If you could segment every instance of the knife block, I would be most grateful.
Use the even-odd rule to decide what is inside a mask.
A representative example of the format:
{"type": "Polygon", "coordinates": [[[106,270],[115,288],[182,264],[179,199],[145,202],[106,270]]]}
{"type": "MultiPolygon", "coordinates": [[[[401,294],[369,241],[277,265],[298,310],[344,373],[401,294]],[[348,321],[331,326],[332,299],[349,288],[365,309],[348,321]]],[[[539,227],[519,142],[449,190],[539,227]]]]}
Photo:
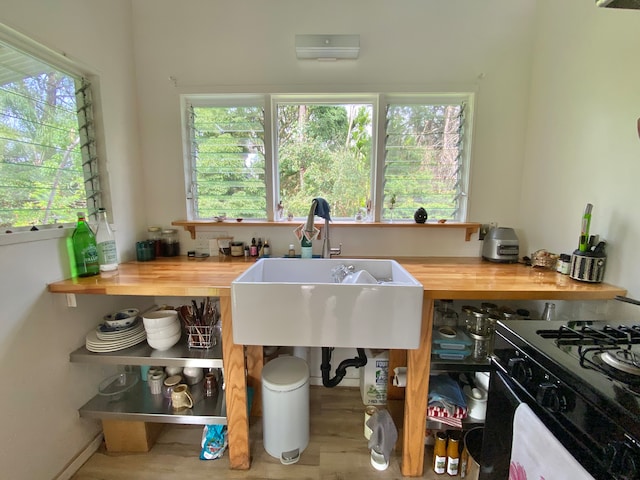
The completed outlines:
{"type": "Polygon", "coordinates": [[[602,282],[606,263],[606,254],[599,252],[584,252],[577,250],[572,253],[569,277],[573,279],[585,282],[596,283],[602,282]]]}

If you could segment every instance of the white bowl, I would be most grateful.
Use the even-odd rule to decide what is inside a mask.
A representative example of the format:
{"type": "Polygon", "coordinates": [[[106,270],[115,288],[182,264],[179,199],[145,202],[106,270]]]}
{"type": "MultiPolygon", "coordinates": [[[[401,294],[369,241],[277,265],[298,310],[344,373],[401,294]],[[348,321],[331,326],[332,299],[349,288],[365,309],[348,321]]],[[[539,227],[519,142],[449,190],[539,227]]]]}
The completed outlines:
{"type": "Polygon", "coordinates": [[[145,328],[160,328],[168,326],[172,324],[177,321],[178,312],[174,310],[158,310],[146,313],[142,317],[145,328]]]}
{"type": "Polygon", "coordinates": [[[151,328],[145,327],[145,332],[146,330],[147,337],[161,338],[168,337],[172,336],[181,331],[181,327],[180,323],[176,321],[176,322],[172,324],[165,327],[159,328],[151,328]]]}
{"type": "Polygon", "coordinates": [[[171,337],[169,337],[158,339],[151,338],[147,337],[147,341],[150,346],[155,349],[161,351],[167,350],[176,344],[180,340],[181,336],[181,331],[175,335],[171,337]]]}

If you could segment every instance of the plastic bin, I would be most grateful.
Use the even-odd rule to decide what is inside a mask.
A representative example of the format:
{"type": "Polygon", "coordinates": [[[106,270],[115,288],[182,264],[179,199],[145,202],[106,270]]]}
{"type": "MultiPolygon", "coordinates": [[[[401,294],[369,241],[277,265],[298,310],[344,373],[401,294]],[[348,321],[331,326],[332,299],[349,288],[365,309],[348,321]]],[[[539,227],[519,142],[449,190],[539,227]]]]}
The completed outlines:
{"type": "Polygon", "coordinates": [[[269,361],[262,369],[263,433],[263,441],[266,452],[273,457],[278,458],[282,464],[289,464],[296,463],[307,446],[309,439],[309,371],[307,363],[302,358],[287,356],[282,356],[269,361]]]}

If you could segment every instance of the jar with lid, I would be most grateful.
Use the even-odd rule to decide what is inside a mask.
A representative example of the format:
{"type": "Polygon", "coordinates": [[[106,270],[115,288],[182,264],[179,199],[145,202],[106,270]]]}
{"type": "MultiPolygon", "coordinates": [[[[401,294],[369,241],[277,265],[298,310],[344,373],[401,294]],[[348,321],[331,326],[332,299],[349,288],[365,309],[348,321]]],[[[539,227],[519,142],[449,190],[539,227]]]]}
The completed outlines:
{"type": "Polygon", "coordinates": [[[244,242],[240,241],[232,241],[230,245],[231,247],[231,256],[236,257],[242,257],[244,253],[244,242]]]}
{"type": "Polygon", "coordinates": [[[148,233],[147,237],[149,241],[153,243],[153,248],[155,257],[159,257],[162,256],[162,247],[161,234],[162,232],[160,227],[156,227],[152,226],[153,227],[148,227],[147,231],[148,233]]]}
{"type": "Polygon", "coordinates": [[[161,237],[162,241],[162,250],[163,256],[170,257],[179,255],[180,246],[179,244],[178,233],[176,229],[166,229],[162,231],[161,237]]]}
{"type": "Polygon", "coordinates": [[[446,470],[447,458],[447,434],[443,431],[438,431],[435,437],[435,441],[433,455],[434,460],[433,469],[436,474],[440,475],[444,474],[446,470]]]}

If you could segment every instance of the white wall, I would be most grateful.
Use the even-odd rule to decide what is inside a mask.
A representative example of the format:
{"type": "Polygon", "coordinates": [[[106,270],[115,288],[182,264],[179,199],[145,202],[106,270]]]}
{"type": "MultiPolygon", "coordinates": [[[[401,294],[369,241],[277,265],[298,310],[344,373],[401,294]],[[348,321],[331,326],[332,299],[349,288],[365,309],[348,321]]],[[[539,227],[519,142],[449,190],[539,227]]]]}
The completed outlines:
{"type": "MultiPolygon", "coordinates": [[[[137,78],[140,103],[142,155],[146,176],[146,195],[150,202],[149,221],[161,225],[186,216],[179,103],[180,93],[253,92],[410,91],[477,91],[469,220],[511,225],[517,223],[520,187],[528,95],[535,1],[491,0],[480,2],[456,0],[446,2],[363,0],[313,2],[308,0],[242,1],[200,0],[179,3],[170,0],[133,0],[137,78]],[[361,55],[357,61],[333,62],[297,61],[294,49],[294,35],[300,33],[358,33],[361,40],[361,55]]],[[[447,232],[403,231],[403,243],[393,239],[397,232],[384,235],[333,230],[342,237],[345,254],[360,254],[366,238],[366,254],[425,255],[479,255],[480,241],[464,242],[464,235],[447,232]]],[[[295,238],[291,230],[257,231],[255,236],[269,237],[275,252],[284,253],[295,238]]],[[[248,241],[253,235],[243,229],[226,232],[248,241]]],[[[181,240],[187,249],[193,245],[183,231],[181,240]]]]}
{"type": "MultiPolygon", "coordinates": [[[[123,258],[132,258],[134,241],[144,236],[147,224],[166,225],[185,216],[179,109],[179,93],[237,91],[284,91],[470,89],[477,93],[469,221],[494,221],[517,228],[525,252],[540,248],[564,252],[575,248],[580,215],[587,200],[594,204],[593,232],[601,233],[611,244],[607,280],[630,288],[630,295],[640,296],[640,286],[633,270],[640,254],[633,244],[639,230],[633,192],[638,176],[638,140],[634,125],[638,114],[640,69],[634,49],[640,42],[640,12],[597,10],[589,0],[496,0],[402,1],[363,0],[311,2],[306,0],[189,0],[113,0],[106,2],[75,0],[3,0],[0,21],[91,67],[99,76],[107,172],[112,185],[112,211],[123,258]],[[357,62],[321,63],[296,61],[292,41],[295,33],[360,33],[363,53],[357,62]]],[[[52,479],[99,430],[95,422],[78,419],[77,408],[91,396],[104,373],[100,367],[68,363],[68,353],[82,344],[85,333],[112,309],[146,303],[144,298],[78,296],[78,309],[67,309],[64,296],[46,293],[46,284],[68,275],[62,239],[0,246],[3,315],[0,324],[0,373],[17,385],[22,395],[3,395],[0,401],[0,461],[7,479],[52,479]]],[[[478,255],[480,242],[464,242],[458,232],[363,235],[356,229],[334,230],[336,241],[342,241],[347,253],[358,247],[373,254],[440,255],[478,255]]],[[[271,238],[276,252],[285,250],[291,241],[286,233],[255,232],[271,238]]],[[[181,232],[185,246],[195,244],[181,232]]],[[[216,229],[209,229],[204,235],[216,235],[216,229]]]]}
{"type": "MultiPolygon", "coordinates": [[[[99,422],[79,418],[78,409],[97,392],[97,385],[113,368],[69,363],[69,353],[84,344],[85,334],[99,323],[104,315],[120,308],[145,304],[144,300],[121,297],[77,296],[78,308],[67,308],[65,296],[48,293],[46,284],[70,276],[63,238],[23,243],[6,244],[3,237],[0,248],[0,303],[4,312],[0,316],[0,377],[4,379],[4,391],[0,398],[0,461],[3,478],[19,480],[44,480],[54,478],[100,431],[99,422]]],[[[0,10],[0,21],[52,49],[84,65],[99,76],[99,98],[105,134],[99,145],[106,163],[103,170],[112,185],[111,205],[122,259],[132,258],[132,246],[138,230],[143,233],[146,228],[145,209],[138,149],[136,105],[131,29],[130,1],[112,0],[106,2],[27,0],[3,0],[0,10]]]]}
{"type": "Polygon", "coordinates": [[[640,116],[640,62],[637,55],[640,42],[640,11],[593,8],[592,2],[579,0],[539,1],[539,20],[535,45],[531,81],[530,110],[521,202],[521,222],[529,252],[543,247],[556,252],[570,252],[577,248],[581,217],[587,202],[594,204],[591,232],[608,241],[605,281],[627,288],[631,297],[640,298],[640,277],[637,272],[639,263],[640,212],[637,208],[640,173],[640,141],[635,123],[640,116]]]}

